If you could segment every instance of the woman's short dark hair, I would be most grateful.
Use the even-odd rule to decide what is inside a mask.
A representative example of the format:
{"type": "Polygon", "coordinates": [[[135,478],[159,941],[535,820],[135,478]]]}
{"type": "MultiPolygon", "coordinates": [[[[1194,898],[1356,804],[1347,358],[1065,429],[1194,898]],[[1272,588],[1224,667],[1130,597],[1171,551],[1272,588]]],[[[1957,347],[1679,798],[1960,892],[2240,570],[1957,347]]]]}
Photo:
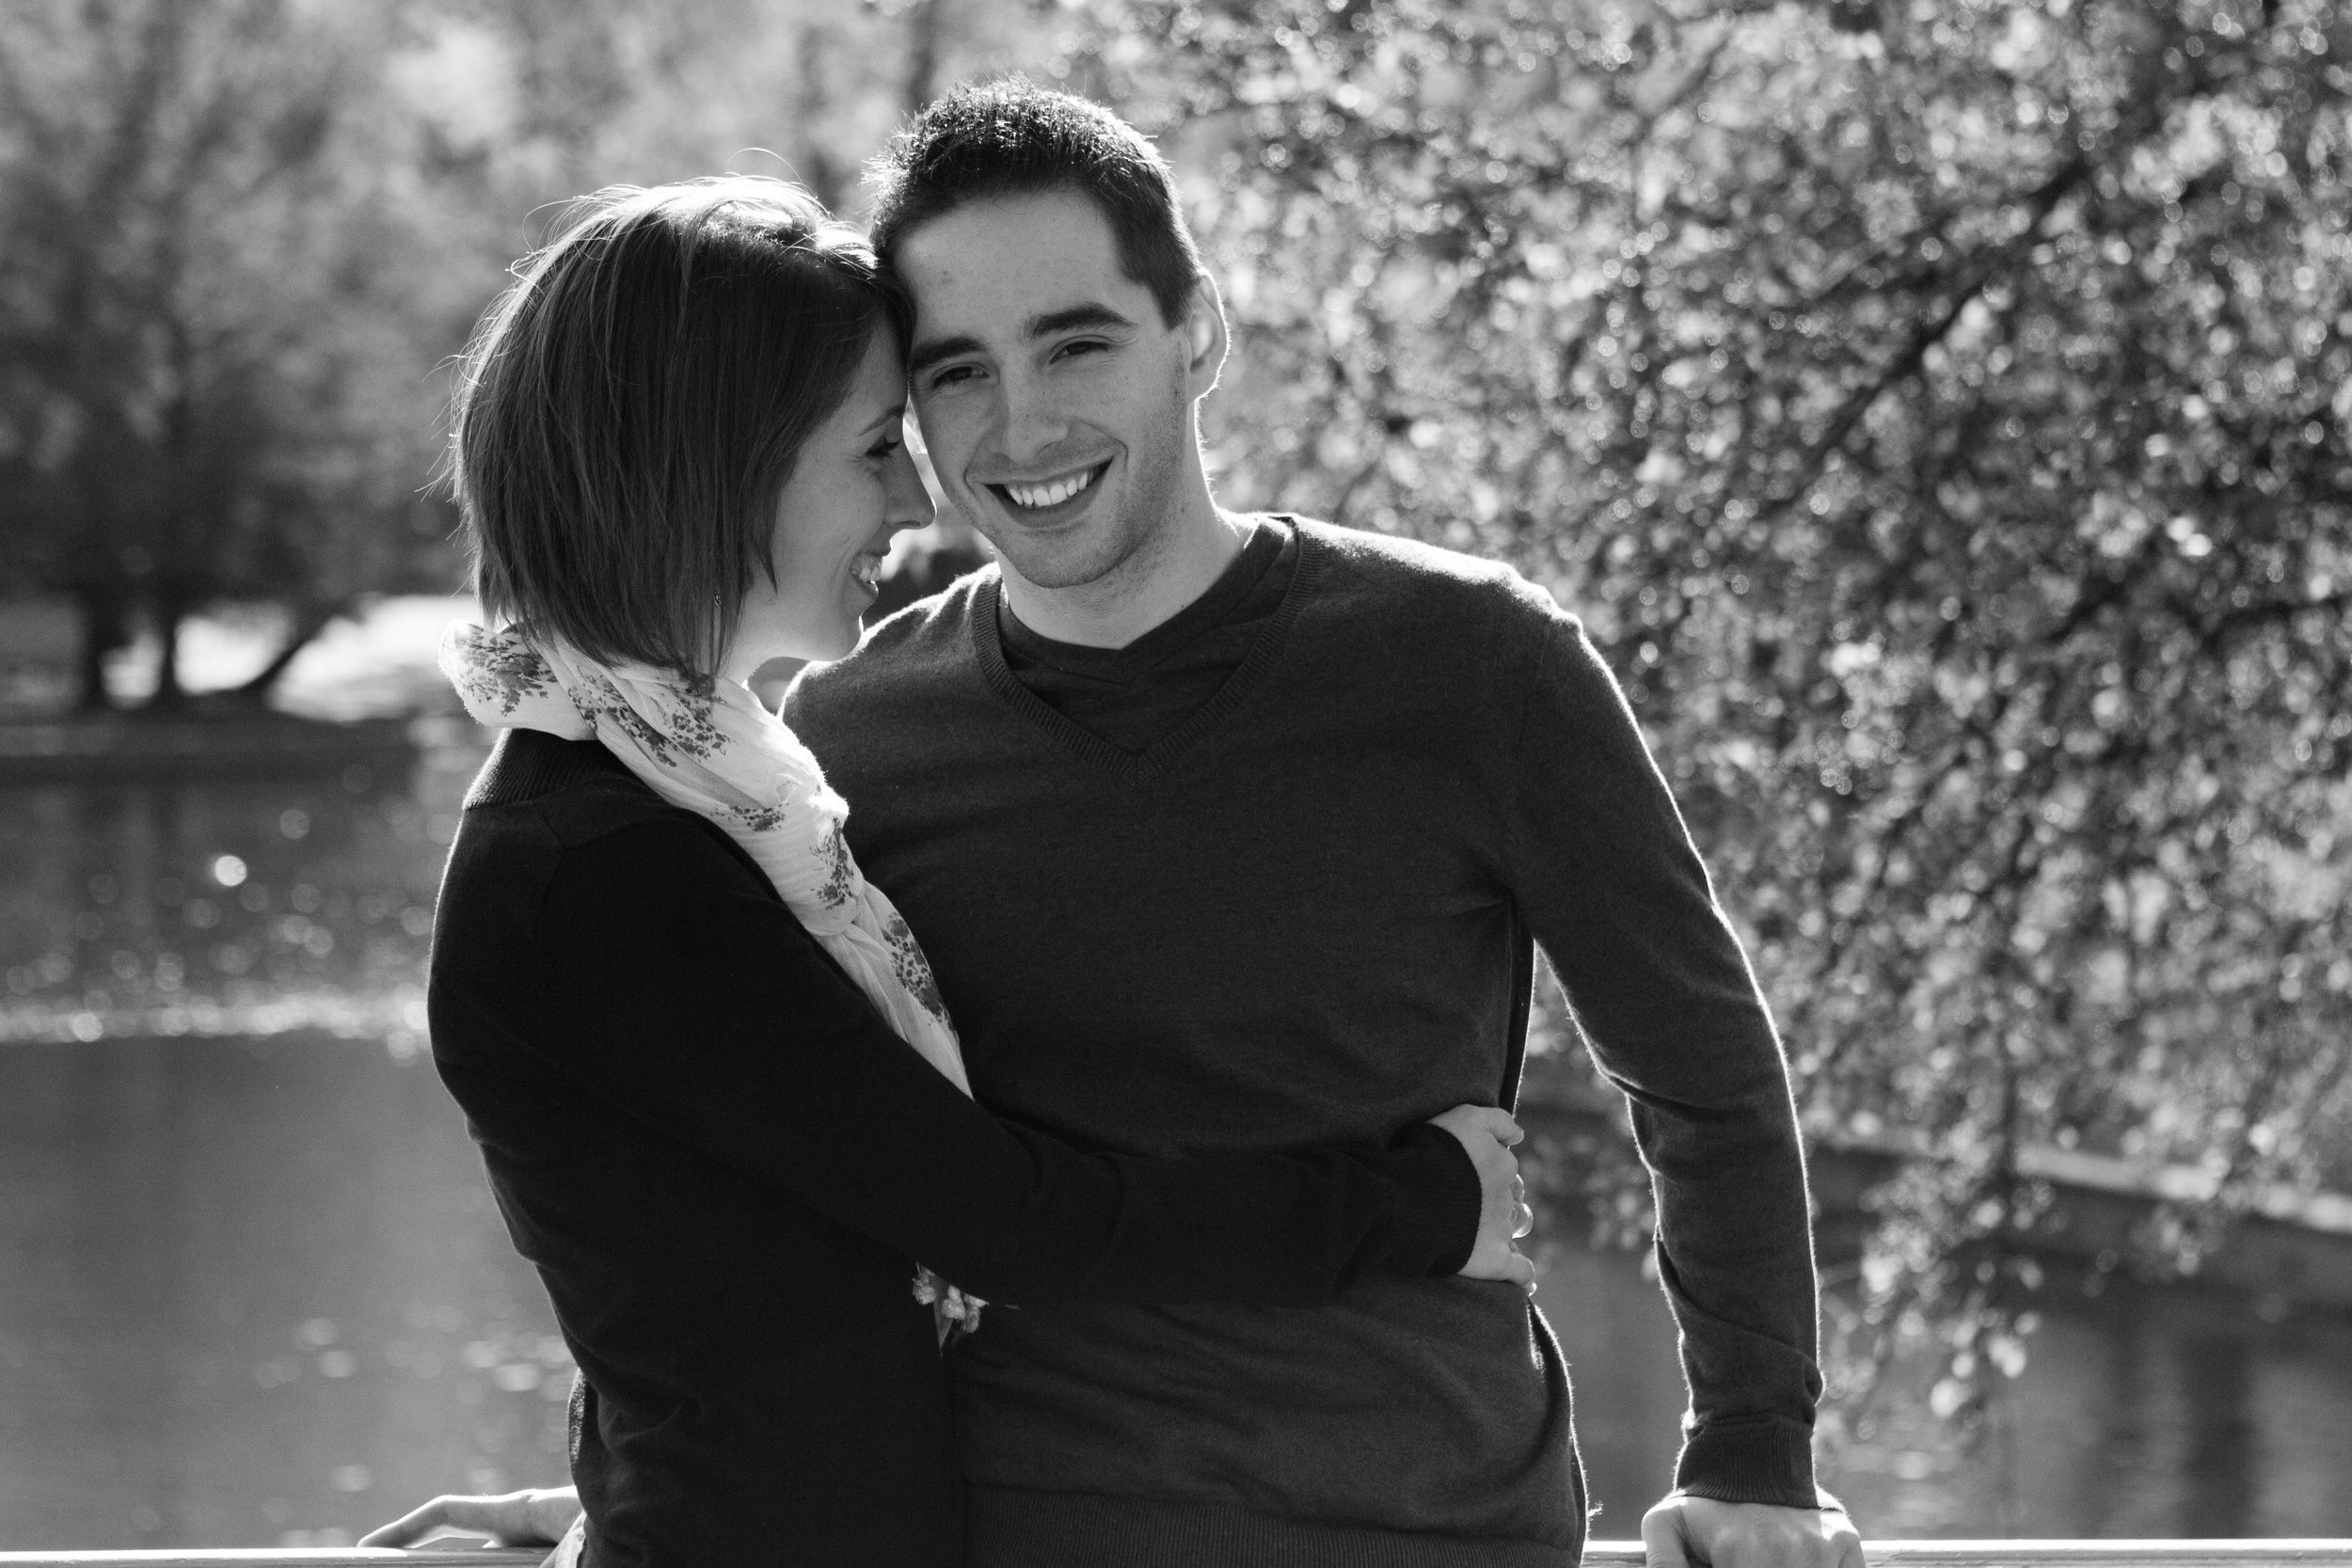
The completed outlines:
{"type": "Polygon", "coordinates": [[[1065,191],[1084,195],[1100,210],[1110,230],[1123,274],[1152,291],[1167,326],[1181,320],[1204,269],[1182,212],[1172,171],[1149,140],[1108,110],[1083,98],[1041,87],[1017,76],[957,87],[924,109],[867,167],[867,182],[873,196],[872,244],[886,263],[898,241],[915,227],[974,202],[1065,191]]]}
{"type": "Polygon", "coordinates": [[[905,335],[905,308],[865,241],[798,186],[761,177],[727,176],[648,188],[613,186],[586,198],[566,216],[558,237],[516,265],[517,282],[487,311],[466,356],[454,405],[449,470],[475,558],[475,583],[485,612],[608,662],[633,660],[702,675],[718,669],[755,572],[769,573],[775,504],[803,442],[845,398],[879,326],[905,335]]]}

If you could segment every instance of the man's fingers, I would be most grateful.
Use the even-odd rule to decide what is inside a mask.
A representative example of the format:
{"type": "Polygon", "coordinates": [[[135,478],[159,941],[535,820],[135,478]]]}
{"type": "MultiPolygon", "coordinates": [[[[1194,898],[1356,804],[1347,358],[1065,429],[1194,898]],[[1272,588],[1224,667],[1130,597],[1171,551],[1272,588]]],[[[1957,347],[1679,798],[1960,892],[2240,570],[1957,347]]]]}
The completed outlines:
{"type": "Polygon", "coordinates": [[[1506,1148],[1514,1147],[1524,1138],[1523,1131],[1509,1114],[1496,1107],[1465,1105],[1456,1109],[1470,1127],[1491,1137],[1506,1148]]]}
{"type": "Polygon", "coordinates": [[[1537,1283],[1536,1270],[1533,1260],[1514,1250],[1510,1253],[1506,1267],[1506,1277],[1532,1296],[1535,1291],[1537,1283]]]}
{"type": "Polygon", "coordinates": [[[1645,1568],[1691,1568],[1682,1532],[1680,1513],[1671,1506],[1652,1509],[1642,1520],[1642,1538],[1645,1550],[1645,1568]]]}
{"type": "Polygon", "coordinates": [[[1720,1501],[1677,1494],[1655,1505],[1644,1518],[1642,1528],[1647,1568],[1867,1568],[1858,1535],[1842,1509],[1720,1501]]]}

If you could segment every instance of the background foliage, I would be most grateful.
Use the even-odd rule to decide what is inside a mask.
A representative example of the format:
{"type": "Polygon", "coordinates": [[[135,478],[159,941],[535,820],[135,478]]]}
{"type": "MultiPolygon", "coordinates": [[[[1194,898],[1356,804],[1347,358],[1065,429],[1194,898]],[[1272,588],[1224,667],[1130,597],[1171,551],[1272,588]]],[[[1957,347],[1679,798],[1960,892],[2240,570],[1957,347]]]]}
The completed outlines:
{"type": "Polygon", "coordinates": [[[444,368],[513,258],[532,246],[563,201],[610,182],[649,182],[736,166],[801,178],[835,204],[854,198],[858,160],[932,89],[946,50],[993,37],[982,7],[964,18],[930,0],[894,6],[717,0],[658,7],[588,0],[0,0],[0,590],[71,595],[89,630],[78,689],[86,706],[105,707],[103,657],[144,624],[166,653],[154,706],[180,706],[173,630],[188,613],[225,603],[278,608],[287,647],[244,694],[258,702],[299,645],[365,593],[451,583],[450,514],[423,489],[437,456],[444,368]]]}
{"type": "MultiPolygon", "coordinates": [[[[1510,558],[1585,616],[1634,699],[1778,1006],[1815,1136],[1931,1155],[1884,1190],[1840,1328],[1850,1375],[1907,1341],[1940,1343],[1939,1409],[1966,1416],[1989,1375],[2022,1364],[2048,1194],[2019,1172],[2027,1147],[2082,1148],[2201,1168],[2213,1196],[2159,1216],[2146,1259],[2187,1269],[2267,1183],[2352,1185],[2352,952],[2344,913],[2352,862],[2352,27],[2330,0],[1081,0],[1021,10],[963,0],[409,1],[366,6],[266,0],[5,0],[0,45],[0,573],[80,598],[107,635],[223,598],[287,603],[296,635],[365,590],[448,577],[444,515],[423,498],[446,357],[548,203],[601,183],[739,168],[791,173],[850,206],[857,165],[905,110],[962,72],[1017,64],[1102,98],[1163,137],[1237,324],[1238,355],[1209,411],[1221,495],[1510,558]]],[[[1592,1090],[1578,1053],[1545,1064],[1558,1092],[1592,1090]]]]}
{"type": "Polygon", "coordinates": [[[1584,614],[1630,691],[1776,999],[1815,1135],[1932,1153],[1883,1193],[1843,1344],[1853,1375],[1909,1338],[1945,1341],[1939,1410],[1970,1411],[1991,1371],[2021,1367],[2040,1275],[2024,1249],[2050,1198],[2017,1168],[2026,1146],[2085,1147],[2202,1168],[2213,1201],[2158,1216],[2147,1259],[2186,1269],[2262,1185],[2344,1180],[2352,953],[2345,923],[2352,632],[2352,257],[2346,26],[2329,4],[1872,3],[1762,7],[1506,4],[1129,5],[1098,8],[1068,54],[1077,78],[1184,144],[1247,350],[1216,435],[1230,493],[1513,559],[1584,614]]]}
{"type": "MultiPolygon", "coordinates": [[[[112,6],[14,1],[0,22],[0,494],[10,538],[0,577],[75,597],[89,626],[83,688],[99,701],[98,661],[140,614],[164,629],[220,600],[276,600],[310,630],[357,594],[414,576],[412,519],[437,526],[414,485],[433,443],[419,400],[456,303],[418,261],[397,123],[385,115],[389,88],[370,61],[393,38],[373,8],[295,8],[267,0],[112,6]]],[[[168,634],[158,704],[180,699],[168,634]]]]}

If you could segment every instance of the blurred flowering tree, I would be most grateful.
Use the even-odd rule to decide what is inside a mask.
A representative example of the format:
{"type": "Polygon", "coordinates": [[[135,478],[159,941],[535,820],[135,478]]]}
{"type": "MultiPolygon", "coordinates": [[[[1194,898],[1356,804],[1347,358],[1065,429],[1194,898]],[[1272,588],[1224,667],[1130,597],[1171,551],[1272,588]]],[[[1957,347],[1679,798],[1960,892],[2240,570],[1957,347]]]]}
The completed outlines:
{"type": "Polygon", "coordinates": [[[2210,1172],[2214,1202],[2169,1216],[2151,1250],[2187,1267],[2261,1184],[2344,1179],[2352,1040],[2352,23],[2326,0],[1844,0],[1779,6],[1632,0],[1124,0],[1082,11],[1055,69],[1164,135],[1183,164],[1243,345],[1212,417],[1225,495],[1509,557],[1581,612],[1629,689],[1780,1009],[1811,1132],[1933,1152],[1882,1194],[1846,1351],[1864,1364],[1905,1338],[1944,1338],[1946,1411],[1968,1409],[1991,1363],[2014,1370],[2035,1272],[2021,1254],[2049,1198],[2019,1171],[2024,1148],[2083,1145],[2210,1172]]]}

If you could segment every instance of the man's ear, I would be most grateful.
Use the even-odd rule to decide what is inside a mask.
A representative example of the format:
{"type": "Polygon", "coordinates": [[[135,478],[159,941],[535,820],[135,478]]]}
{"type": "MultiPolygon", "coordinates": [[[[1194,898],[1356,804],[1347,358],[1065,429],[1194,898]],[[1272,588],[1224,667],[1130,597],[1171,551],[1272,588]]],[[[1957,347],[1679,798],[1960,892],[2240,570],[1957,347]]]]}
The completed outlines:
{"type": "Polygon", "coordinates": [[[1216,387],[1231,343],[1221,296],[1213,278],[1204,273],[1196,280],[1183,326],[1188,354],[1188,383],[1192,399],[1197,401],[1216,387]]]}

